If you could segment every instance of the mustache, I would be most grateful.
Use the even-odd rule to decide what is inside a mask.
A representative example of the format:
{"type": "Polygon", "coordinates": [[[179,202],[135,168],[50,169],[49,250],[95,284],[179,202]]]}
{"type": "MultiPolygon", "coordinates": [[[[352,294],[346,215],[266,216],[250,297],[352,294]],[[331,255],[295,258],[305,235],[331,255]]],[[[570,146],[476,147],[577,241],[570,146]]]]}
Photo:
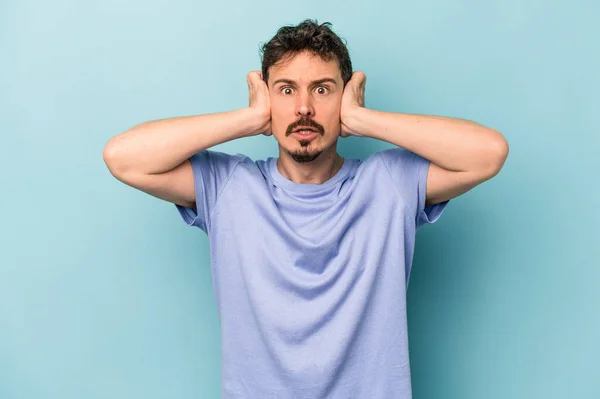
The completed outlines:
{"type": "Polygon", "coordinates": [[[324,134],[324,130],[323,126],[317,123],[311,119],[306,117],[302,117],[302,118],[295,122],[289,125],[286,131],[286,136],[287,136],[293,133],[291,132],[298,127],[303,126],[311,127],[315,129],[318,133],[322,135],[324,134]]]}

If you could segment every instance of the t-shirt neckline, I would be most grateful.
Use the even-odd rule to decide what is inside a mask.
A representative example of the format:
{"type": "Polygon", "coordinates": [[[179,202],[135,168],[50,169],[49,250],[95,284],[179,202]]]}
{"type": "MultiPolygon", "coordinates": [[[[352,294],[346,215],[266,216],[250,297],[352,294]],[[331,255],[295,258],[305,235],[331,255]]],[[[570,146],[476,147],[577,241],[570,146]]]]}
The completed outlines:
{"type": "Polygon", "coordinates": [[[346,176],[350,169],[351,165],[349,159],[345,158],[341,168],[329,179],[320,184],[310,183],[296,183],[288,179],[281,174],[277,167],[277,158],[269,158],[269,168],[271,176],[276,184],[277,185],[289,191],[305,193],[314,192],[328,189],[329,188],[337,183],[346,176]]]}

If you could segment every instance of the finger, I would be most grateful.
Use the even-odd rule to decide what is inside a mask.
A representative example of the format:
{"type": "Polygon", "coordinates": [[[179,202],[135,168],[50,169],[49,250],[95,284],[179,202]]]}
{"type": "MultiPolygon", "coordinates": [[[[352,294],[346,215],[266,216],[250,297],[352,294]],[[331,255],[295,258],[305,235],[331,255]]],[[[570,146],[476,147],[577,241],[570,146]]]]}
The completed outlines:
{"type": "Polygon", "coordinates": [[[359,88],[363,89],[366,83],[366,75],[362,72],[358,72],[357,75],[358,84],[359,88]]]}
{"type": "Polygon", "coordinates": [[[252,71],[248,74],[248,78],[253,87],[254,86],[255,86],[257,78],[258,80],[259,78],[259,71],[252,71]]]}

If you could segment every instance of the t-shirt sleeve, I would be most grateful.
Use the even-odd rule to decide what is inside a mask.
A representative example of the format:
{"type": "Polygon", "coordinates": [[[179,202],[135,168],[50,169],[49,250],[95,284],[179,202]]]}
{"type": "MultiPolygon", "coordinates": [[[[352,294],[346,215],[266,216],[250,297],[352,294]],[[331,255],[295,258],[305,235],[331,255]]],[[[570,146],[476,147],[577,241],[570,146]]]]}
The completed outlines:
{"type": "Polygon", "coordinates": [[[219,196],[239,163],[246,157],[241,154],[232,155],[221,152],[209,150],[204,150],[195,154],[189,158],[192,167],[194,179],[194,186],[196,201],[196,209],[190,208],[175,204],[178,211],[186,224],[190,226],[196,226],[206,232],[210,229],[210,215],[216,204],[219,196]]]}
{"type": "Polygon", "coordinates": [[[380,151],[379,154],[382,158],[387,170],[391,177],[399,192],[415,211],[415,217],[416,229],[425,224],[436,222],[443,212],[449,201],[444,202],[425,207],[427,177],[430,165],[430,161],[412,152],[400,147],[380,151]]]}

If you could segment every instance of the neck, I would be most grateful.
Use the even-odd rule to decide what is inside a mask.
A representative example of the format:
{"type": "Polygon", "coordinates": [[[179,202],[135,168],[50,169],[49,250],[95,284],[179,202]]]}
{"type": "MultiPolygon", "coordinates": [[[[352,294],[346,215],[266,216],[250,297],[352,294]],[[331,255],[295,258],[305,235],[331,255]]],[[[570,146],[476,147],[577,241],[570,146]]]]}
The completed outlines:
{"type": "Polygon", "coordinates": [[[299,163],[293,160],[290,155],[280,149],[280,155],[277,161],[277,167],[282,176],[295,183],[306,184],[321,184],[328,180],[336,174],[343,165],[344,159],[333,149],[333,151],[321,153],[314,161],[303,163],[299,163]]]}

